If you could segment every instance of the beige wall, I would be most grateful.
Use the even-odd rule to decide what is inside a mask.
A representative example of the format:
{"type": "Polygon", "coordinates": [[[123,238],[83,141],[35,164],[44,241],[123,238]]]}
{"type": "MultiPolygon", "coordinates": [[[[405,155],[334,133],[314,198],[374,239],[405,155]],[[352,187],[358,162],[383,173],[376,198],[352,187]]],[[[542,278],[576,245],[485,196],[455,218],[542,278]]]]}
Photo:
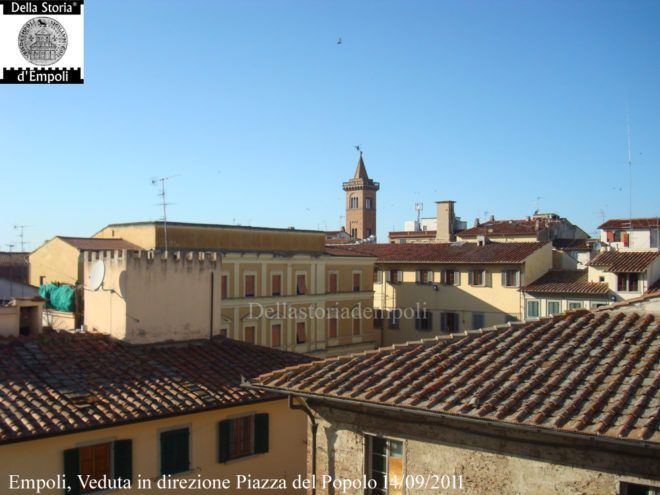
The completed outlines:
{"type": "Polygon", "coordinates": [[[523,264],[500,265],[398,264],[400,265],[378,263],[378,268],[386,272],[392,269],[403,270],[403,282],[396,284],[385,282],[385,273],[383,273],[382,282],[374,284],[374,307],[387,310],[409,308],[408,315],[413,317],[402,318],[397,329],[390,328],[386,320],[383,325],[383,344],[387,345],[425,338],[441,333],[441,312],[454,312],[459,314],[459,331],[473,329],[473,314],[483,315],[485,327],[505,323],[507,318],[524,319],[523,297],[518,287],[507,287],[502,285],[502,272],[506,270],[520,270],[521,286],[536,279],[552,268],[552,245],[547,244],[528,257],[523,264]],[[416,330],[413,310],[419,308],[432,312],[432,330],[416,330]],[[469,281],[469,272],[477,267],[486,271],[486,286],[470,286],[469,281]],[[460,285],[450,286],[441,284],[442,273],[446,269],[460,272],[460,285]],[[433,270],[433,284],[416,284],[416,271],[419,269],[433,270]]]}
{"type": "Polygon", "coordinates": [[[653,263],[647,268],[645,272],[639,273],[638,290],[633,292],[622,291],[618,291],[618,278],[616,273],[609,272],[604,270],[600,267],[588,266],[588,280],[591,282],[600,282],[602,277],[604,282],[608,283],[610,290],[616,294],[619,300],[626,300],[638,297],[648,290],[648,287],[656,281],[660,276],[660,257],[657,257],[653,263]]]}
{"type": "MultiPolygon", "coordinates": [[[[358,413],[351,409],[330,408],[313,404],[313,408],[319,416],[317,459],[317,479],[329,473],[336,478],[353,480],[371,476],[367,469],[367,434],[403,441],[404,476],[428,478],[430,483],[436,482],[433,476],[446,476],[447,482],[462,476],[462,489],[453,490],[411,489],[409,493],[417,495],[430,495],[440,493],[457,493],[472,495],[527,493],[537,495],[553,495],[561,493],[596,495],[620,493],[618,486],[621,480],[657,486],[658,467],[657,458],[643,447],[627,448],[582,440],[575,440],[544,434],[521,432],[489,426],[475,426],[464,422],[433,419],[419,415],[387,414],[372,410],[367,413],[358,413]]],[[[317,495],[333,494],[330,490],[319,487],[317,495]]],[[[347,490],[347,495],[363,494],[362,490],[347,490]]],[[[310,470],[310,451],[308,447],[308,473],[310,470]]]]}
{"type": "Polygon", "coordinates": [[[0,337],[16,337],[19,333],[19,308],[15,307],[0,307],[0,337]]]}
{"type": "Polygon", "coordinates": [[[102,291],[85,291],[85,323],[87,330],[105,333],[136,343],[197,338],[207,338],[212,334],[246,341],[246,326],[255,328],[255,344],[272,346],[271,327],[274,322],[282,324],[282,340],[280,348],[292,351],[325,354],[330,347],[346,352],[373,348],[376,342],[371,311],[373,304],[373,258],[316,256],[297,254],[288,257],[270,254],[228,253],[222,256],[211,253],[191,253],[171,251],[168,255],[143,252],[117,252],[86,255],[84,273],[88,273],[98,256],[107,268],[102,291]],[[352,320],[340,320],[337,338],[329,339],[327,333],[326,310],[330,308],[352,308],[359,304],[366,310],[357,335],[353,335],[352,320]],[[328,294],[327,275],[329,270],[339,273],[339,293],[328,294]],[[272,276],[275,272],[282,275],[282,292],[280,296],[272,296],[272,276]],[[308,291],[306,295],[296,295],[296,277],[305,273],[308,291]],[[246,275],[255,275],[255,297],[245,297],[246,275]],[[296,344],[296,324],[305,322],[307,338],[303,344],[296,344]],[[352,276],[354,272],[361,273],[361,291],[352,291],[352,276]],[[223,275],[227,277],[228,297],[223,300],[221,290],[223,275]],[[211,305],[211,273],[214,279],[213,300],[211,305]]]}
{"type": "MultiPolygon", "coordinates": [[[[230,226],[179,225],[173,223],[167,225],[168,249],[204,249],[257,250],[307,252],[323,252],[325,243],[325,233],[278,229],[236,227],[230,226]]],[[[164,249],[165,239],[163,224],[149,224],[147,225],[123,225],[109,226],[96,233],[93,237],[106,238],[121,238],[133,243],[145,249],[164,249]]]]}
{"type": "Polygon", "coordinates": [[[49,283],[58,282],[68,284],[74,284],[76,281],[83,282],[81,278],[82,272],[80,268],[80,254],[77,249],[60,239],[56,237],[45,243],[29,255],[29,284],[39,287],[42,275],[44,278],[44,283],[49,283]]]}
{"type": "MultiPolygon", "coordinates": [[[[8,487],[9,475],[16,474],[24,478],[54,478],[63,472],[63,452],[67,449],[111,441],[129,439],[133,440],[133,473],[135,485],[133,489],[111,492],[137,494],[152,493],[157,494],[192,493],[191,490],[175,491],[155,490],[155,482],[160,475],[159,460],[159,433],[163,430],[187,426],[191,427],[191,471],[175,475],[174,478],[197,478],[197,474],[206,479],[231,477],[234,487],[236,474],[251,474],[256,478],[284,478],[288,480],[305,471],[306,416],[301,412],[290,410],[285,400],[278,400],[212,411],[138,423],[134,424],[5,445],[0,445],[0,479],[4,488],[8,487]],[[269,451],[264,454],[259,454],[218,464],[218,423],[224,419],[255,413],[269,413],[269,451]],[[153,481],[154,489],[150,491],[136,489],[138,475],[153,481]]],[[[61,495],[61,490],[46,490],[41,493],[61,495]]],[[[10,492],[19,495],[35,492],[17,490],[10,492]]],[[[198,490],[193,493],[204,493],[198,490]]]]}

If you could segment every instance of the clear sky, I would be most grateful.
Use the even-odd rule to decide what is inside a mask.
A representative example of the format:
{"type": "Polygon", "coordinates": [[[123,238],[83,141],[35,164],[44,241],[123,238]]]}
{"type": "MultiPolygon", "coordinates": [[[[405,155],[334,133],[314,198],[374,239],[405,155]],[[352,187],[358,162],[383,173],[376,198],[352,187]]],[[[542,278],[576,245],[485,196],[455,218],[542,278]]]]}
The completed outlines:
{"type": "Polygon", "coordinates": [[[369,175],[381,183],[378,208],[379,241],[414,217],[414,202],[424,202],[423,216],[434,216],[434,200],[454,199],[458,215],[471,224],[475,217],[518,218],[531,214],[539,201],[541,210],[557,212],[592,233],[602,218],[629,216],[626,111],[629,106],[633,163],[633,216],[660,215],[660,1],[418,1],[86,0],[85,84],[81,86],[0,86],[0,160],[2,176],[0,250],[19,239],[13,225],[24,224],[29,250],[55,235],[89,236],[109,223],[160,219],[155,177],[177,175],[168,182],[169,219],[179,221],[336,230],[345,205],[341,183],[352,176],[358,158],[353,145],[361,144],[369,175]]]}

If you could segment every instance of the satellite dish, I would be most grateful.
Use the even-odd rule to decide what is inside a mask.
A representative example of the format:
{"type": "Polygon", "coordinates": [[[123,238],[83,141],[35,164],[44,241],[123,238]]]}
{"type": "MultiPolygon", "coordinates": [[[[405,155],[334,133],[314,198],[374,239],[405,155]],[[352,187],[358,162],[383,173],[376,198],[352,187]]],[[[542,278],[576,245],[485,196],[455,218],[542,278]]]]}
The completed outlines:
{"type": "Polygon", "coordinates": [[[88,279],[89,288],[94,291],[99,290],[103,283],[105,274],[105,266],[103,260],[96,260],[92,266],[88,279]]]}

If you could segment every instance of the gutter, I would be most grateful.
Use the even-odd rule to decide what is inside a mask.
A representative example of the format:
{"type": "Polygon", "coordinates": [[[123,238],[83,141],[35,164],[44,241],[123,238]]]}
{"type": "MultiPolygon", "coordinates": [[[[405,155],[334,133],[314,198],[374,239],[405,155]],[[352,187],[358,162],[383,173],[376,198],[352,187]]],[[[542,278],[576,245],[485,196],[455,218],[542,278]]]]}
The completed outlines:
{"type": "MultiPolygon", "coordinates": [[[[289,394],[288,397],[288,404],[290,409],[295,410],[302,410],[309,417],[311,425],[312,435],[312,478],[315,479],[316,475],[316,454],[317,450],[316,446],[317,442],[317,433],[318,425],[315,419],[313,412],[304,399],[300,398],[302,405],[297,405],[293,403],[293,395],[289,394]]],[[[316,495],[316,488],[315,483],[312,486],[311,491],[312,495],[316,495]]],[[[243,385],[249,388],[253,388],[247,385],[243,385]]]]}
{"type": "Polygon", "coordinates": [[[260,385],[244,384],[246,388],[276,393],[288,393],[290,398],[293,395],[303,398],[349,405],[354,407],[359,406],[392,412],[396,412],[419,415],[427,417],[448,419],[482,426],[487,425],[511,430],[553,435],[573,440],[578,439],[607,444],[620,445],[630,447],[642,447],[654,451],[660,451],[660,443],[646,441],[628,440],[598,436],[588,434],[569,432],[553,428],[534,427],[528,425],[514,424],[487,419],[478,419],[450,413],[435,412],[403,407],[378,404],[352,399],[345,399],[300,392],[285,392],[280,389],[260,385]]]}

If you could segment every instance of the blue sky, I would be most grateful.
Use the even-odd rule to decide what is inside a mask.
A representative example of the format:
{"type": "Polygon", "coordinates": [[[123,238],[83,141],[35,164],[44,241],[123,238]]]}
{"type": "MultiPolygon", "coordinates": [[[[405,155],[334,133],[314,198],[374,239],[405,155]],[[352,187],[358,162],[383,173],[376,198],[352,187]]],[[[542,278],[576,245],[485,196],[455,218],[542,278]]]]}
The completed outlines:
{"type": "Polygon", "coordinates": [[[108,223],[159,219],[161,213],[153,177],[176,175],[168,184],[170,220],[321,229],[337,229],[345,205],[340,184],[352,175],[357,159],[353,145],[361,144],[369,174],[381,183],[378,208],[379,241],[414,216],[414,202],[424,202],[424,216],[434,215],[434,200],[455,199],[457,214],[471,223],[475,217],[519,218],[532,213],[540,196],[540,210],[562,214],[591,233],[604,217],[628,217],[626,104],[630,109],[633,162],[633,216],[660,215],[660,2],[350,1],[87,0],[84,86],[0,86],[0,134],[3,183],[0,250],[19,239],[14,225],[23,223],[29,250],[55,235],[91,235],[108,223]]]}

